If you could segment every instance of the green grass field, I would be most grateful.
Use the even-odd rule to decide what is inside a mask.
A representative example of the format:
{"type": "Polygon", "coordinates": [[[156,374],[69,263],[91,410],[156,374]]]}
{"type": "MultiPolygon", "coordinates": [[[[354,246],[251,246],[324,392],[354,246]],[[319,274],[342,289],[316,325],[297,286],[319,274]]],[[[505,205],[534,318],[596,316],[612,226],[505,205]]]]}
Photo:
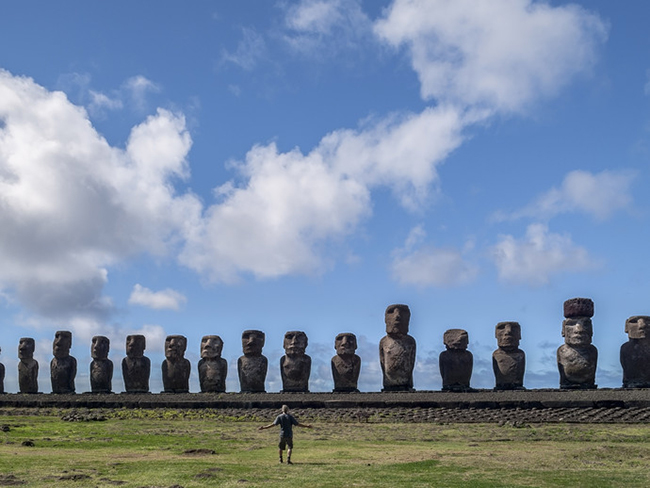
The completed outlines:
{"type": "Polygon", "coordinates": [[[259,486],[272,487],[405,486],[494,487],[499,486],[650,487],[650,425],[547,424],[516,427],[491,424],[421,424],[369,423],[319,423],[317,419],[302,419],[314,423],[314,429],[296,429],[293,465],[277,464],[277,430],[257,431],[258,426],[269,422],[269,417],[256,422],[224,417],[217,414],[203,416],[173,411],[162,414],[140,410],[117,411],[105,421],[77,422],[62,421],[60,411],[46,415],[16,415],[6,409],[0,417],[0,486],[61,487],[148,487],[259,486]]]}

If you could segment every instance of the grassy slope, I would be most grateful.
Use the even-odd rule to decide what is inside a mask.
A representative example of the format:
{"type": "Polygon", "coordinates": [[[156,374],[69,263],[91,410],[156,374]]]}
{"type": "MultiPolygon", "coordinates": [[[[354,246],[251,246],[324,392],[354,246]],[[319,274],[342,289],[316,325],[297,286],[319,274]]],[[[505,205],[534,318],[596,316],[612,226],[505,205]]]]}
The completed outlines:
{"type": "Polygon", "coordinates": [[[9,427],[8,432],[0,432],[0,487],[21,479],[33,487],[99,486],[149,487],[250,486],[388,486],[589,486],[650,486],[650,426],[574,424],[536,425],[520,428],[490,424],[459,424],[453,425],[374,423],[316,423],[313,430],[297,429],[294,466],[277,465],[276,432],[255,429],[262,424],[221,418],[185,418],[172,413],[166,418],[152,418],[146,413],[134,411],[103,422],[64,422],[57,416],[1,416],[0,423],[9,427]],[[187,450],[209,449],[215,453],[187,454],[187,450]],[[23,441],[33,441],[34,447],[22,446],[23,441]]]}

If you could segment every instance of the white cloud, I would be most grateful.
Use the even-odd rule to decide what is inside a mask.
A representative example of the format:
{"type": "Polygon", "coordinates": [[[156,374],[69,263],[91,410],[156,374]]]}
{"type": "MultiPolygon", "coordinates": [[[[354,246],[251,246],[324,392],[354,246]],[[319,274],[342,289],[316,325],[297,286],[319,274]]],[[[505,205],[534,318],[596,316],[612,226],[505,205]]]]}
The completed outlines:
{"type": "Polygon", "coordinates": [[[321,57],[334,55],[342,49],[350,50],[364,38],[371,34],[371,22],[362,9],[358,0],[302,0],[297,3],[289,5],[285,14],[285,22],[288,32],[282,37],[295,52],[321,57]]]}
{"type": "Polygon", "coordinates": [[[186,157],[191,141],[182,116],[161,110],[133,129],[125,150],[112,147],[93,128],[85,111],[69,102],[63,93],[47,91],[28,78],[0,71],[0,226],[0,288],[15,293],[21,303],[37,313],[61,320],[72,316],[99,321],[106,320],[113,308],[109,300],[101,294],[107,279],[107,267],[133,254],[144,252],[165,254],[172,243],[200,216],[200,202],[192,195],[176,196],[172,183],[173,179],[188,176],[186,157]]]}
{"type": "Polygon", "coordinates": [[[161,91],[161,87],[155,83],[141,75],[128,78],[121,87],[121,91],[128,93],[132,102],[134,107],[141,112],[147,111],[147,97],[149,93],[156,93],[161,91]]]}
{"type": "Polygon", "coordinates": [[[548,219],[562,213],[575,212],[582,212],[590,215],[597,220],[605,220],[609,218],[616,212],[628,208],[632,201],[630,187],[635,176],[632,172],[623,170],[615,171],[604,171],[594,174],[586,171],[576,170],[567,174],[559,188],[553,188],[538,198],[532,203],[523,209],[511,214],[500,214],[495,217],[496,220],[516,219],[523,217],[530,217],[538,219],[548,219]]]}
{"type": "Polygon", "coordinates": [[[170,288],[155,292],[136,283],[129,298],[128,303],[147,307],[160,310],[164,309],[179,310],[182,305],[188,300],[184,295],[170,288]]]}
{"type": "Polygon", "coordinates": [[[426,109],[422,114],[384,121],[359,131],[343,130],[328,134],[313,151],[305,155],[297,149],[280,154],[274,144],[254,147],[237,167],[246,181],[240,187],[231,181],[217,189],[216,195],[223,200],[207,209],[202,226],[190,234],[180,260],[192,269],[206,273],[215,281],[235,281],[241,273],[251,273],[258,277],[267,278],[296,273],[318,273],[327,267],[323,259],[327,243],[348,235],[371,210],[370,189],[381,185],[392,188],[405,206],[412,207],[422,204],[432,183],[437,181],[436,167],[461,141],[462,121],[457,113],[447,108],[426,109]]]}
{"type": "Polygon", "coordinates": [[[401,284],[421,286],[433,286],[442,287],[463,285],[474,280],[478,273],[478,268],[464,259],[463,255],[459,250],[451,248],[438,248],[431,246],[420,246],[427,235],[420,225],[411,230],[405,242],[404,248],[394,251],[394,257],[391,267],[393,278],[401,284]]]}
{"type": "Polygon", "coordinates": [[[267,50],[264,38],[258,32],[251,28],[242,28],[243,39],[238,44],[236,50],[232,53],[224,49],[222,52],[222,62],[229,62],[234,64],[247,71],[254,69],[259,61],[264,58],[267,50]]]}
{"type": "Polygon", "coordinates": [[[111,98],[105,94],[90,90],[89,89],[89,94],[91,99],[88,108],[89,112],[93,114],[100,114],[104,109],[109,110],[118,110],[123,108],[123,102],[118,98],[111,98]]]}
{"type": "Polygon", "coordinates": [[[552,276],[563,272],[579,272],[593,269],[597,264],[583,247],[575,245],[568,235],[550,233],[547,226],[542,224],[530,224],[527,229],[524,239],[518,240],[511,235],[501,235],[499,241],[492,249],[492,257],[497,267],[500,279],[507,282],[527,284],[537,286],[549,283],[552,276]]]}
{"type": "Polygon", "coordinates": [[[303,155],[297,150],[287,153],[278,153],[275,145],[254,147],[247,155],[245,163],[239,169],[247,179],[246,185],[238,189],[231,183],[223,186],[218,190],[224,201],[208,208],[200,232],[189,236],[187,247],[181,256],[181,261],[197,271],[206,272],[216,281],[234,281],[241,271],[251,273],[258,277],[275,277],[286,274],[318,272],[323,266],[317,248],[323,241],[347,234],[369,210],[369,196],[367,188],[358,182],[333,172],[318,154],[303,155]]]}
{"type": "Polygon", "coordinates": [[[553,95],[577,74],[590,69],[594,65],[596,48],[606,39],[608,27],[597,16],[575,5],[553,6],[546,3],[527,0],[504,0],[497,2],[469,0],[396,0],[388,9],[385,18],[375,23],[375,32],[379,37],[395,47],[406,46],[421,83],[421,94],[424,99],[435,99],[465,106],[483,107],[502,112],[520,112],[540,97],[553,95]]]}

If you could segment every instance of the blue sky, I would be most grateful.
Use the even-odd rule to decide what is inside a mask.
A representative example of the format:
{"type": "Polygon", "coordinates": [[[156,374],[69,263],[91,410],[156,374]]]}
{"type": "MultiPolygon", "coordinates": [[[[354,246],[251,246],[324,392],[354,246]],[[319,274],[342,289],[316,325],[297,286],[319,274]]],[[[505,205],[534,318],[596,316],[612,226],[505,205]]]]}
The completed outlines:
{"type": "MultiPolygon", "coordinates": [[[[650,208],[644,196],[650,177],[650,38],[646,30],[650,7],[646,2],[420,1],[311,0],[267,2],[233,2],[57,2],[11,1],[0,4],[0,280],[1,360],[7,369],[5,390],[17,391],[17,347],[20,336],[36,338],[41,391],[48,392],[52,337],[57,329],[73,330],[73,354],[79,361],[77,391],[89,391],[90,337],[101,334],[111,338],[111,359],[119,365],[127,333],[145,333],[152,364],[151,391],[160,391],[163,341],[167,334],[186,334],[192,364],[191,391],[198,391],[197,363],[201,336],[216,333],[224,339],[223,355],[229,362],[228,391],[238,391],[236,360],[241,354],[240,332],[254,327],[266,331],[267,391],[278,391],[282,337],[287,330],[305,330],[313,363],[311,391],[331,391],[329,364],[336,334],[347,330],[358,335],[362,391],[381,389],[377,344],[384,334],[383,312],[390,303],[406,303],[412,308],[411,333],[418,343],[415,389],[440,389],[437,361],[446,328],[466,328],[475,362],[472,387],[492,388],[491,356],[496,322],[520,321],[527,360],[526,387],[558,387],[555,351],[561,343],[562,301],[574,297],[590,297],[595,301],[594,343],[600,351],[596,382],[602,387],[619,387],[623,378],[618,358],[626,317],[650,313],[648,242],[650,208]]],[[[115,374],[114,391],[122,391],[121,375],[115,374]]]]}

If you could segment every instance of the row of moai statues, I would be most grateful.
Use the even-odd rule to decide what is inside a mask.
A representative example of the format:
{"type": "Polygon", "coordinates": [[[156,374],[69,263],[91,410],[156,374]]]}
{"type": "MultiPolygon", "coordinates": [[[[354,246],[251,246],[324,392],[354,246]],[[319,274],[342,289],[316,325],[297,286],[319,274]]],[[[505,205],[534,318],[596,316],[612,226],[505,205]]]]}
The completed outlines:
{"type": "MultiPolygon", "coordinates": [[[[565,343],[557,349],[557,359],[561,389],[596,389],[595,378],[598,351],[592,343],[594,304],[589,298],[575,298],[565,301],[562,333],[565,343]]],[[[379,356],[383,377],[383,391],[412,391],[417,341],[408,334],[411,314],[408,305],[394,304],[386,308],[385,315],[386,334],[379,343],[379,356]]],[[[498,348],[493,352],[492,359],[496,390],[524,389],[525,353],[520,349],[521,327],[518,322],[500,322],[494,327],[498,348]]],[[[650,338],[646,333],[650,320],[649,316],[634,316],[627,319],[625,327],[629,340],[621,346],[620,358],[623,369],[623,388],[650,388],[650,338]]],[[[469,391],[473,365],[473,355],[468,349],[469,339],[467,331],[462,329],[449,329],[442,335],[446,350],[440,353],[439,364],[443,391],[469,391]]],[[[309,341],[303,331],[289,331],[284,336],[285,355],[280,360],[282,392],[308,392],[312,359],[305,353],[309,341]]],[[[266,335],[260,330],[245,330],[242,335],[243,354],[237,363],[241,392],[264,392],[269,360],[262,354],[266,335]]],[[[354,333],[340,333],[335,338],[336,355],[330,360],[335,392],[359,392],[357,386],[362,361],[356,353],[357,341],[354,333]]],[[[190,363],[184,356],[188,341],[183,335],[169,335],[165,342],[165,359],[161,365],[164,393],[185,393],[189,391],[190,363]]],[[[201,358],[198,365],[201,392],[222,392],[226,391],[227,361],[221,357],[223,342],[218,335],[203,336],[201,343],[201,358]]],[[[150,360],[144,356],[146,341],[143,335],[129,335],[126,340],[126,355],[121,364],[126,393],[149,393],[150,360]]],[[[53,344],[53,358],[50,365],[52,393],[74,393],[77,362],[70,354],[72,335],[69,331],[57,331],[53,344]]],[[[108,393],[112,391],[113,363],[108,358],[110,340],[102,335],[92,338],[90,374],[91,392],[108,393]]],[[[33,357],[35,342],[30,338],[21,338],[19,346],[19,387],[21,393],[37,393],[38,364],[33,357]]],[[[4,366],[0,363],[0,392],[3,392],[4,366]]]]}

